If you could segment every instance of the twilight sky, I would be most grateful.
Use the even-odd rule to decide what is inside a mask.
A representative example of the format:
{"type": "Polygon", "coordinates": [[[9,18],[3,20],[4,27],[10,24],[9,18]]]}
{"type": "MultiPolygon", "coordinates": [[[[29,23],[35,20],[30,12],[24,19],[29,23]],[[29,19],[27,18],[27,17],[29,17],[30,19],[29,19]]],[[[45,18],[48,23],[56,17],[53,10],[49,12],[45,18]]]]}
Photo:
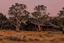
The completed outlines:
{"type": "Polygon", "coordinates": [[[33,12],[33,10],[34,6],[38,5],[42,5],[40,4],[47,6],[47,12],[51,13],[51,16],[56,16],[60,9],[61,10],[63,6],[64,8],[64,0],[0,0],[0,12],[1,12],[6,15],[8,14],[8,10],[11,5],[15,3],[20,3],[28,5],[27,6],[27,10],[31,12],[33,12]]]}

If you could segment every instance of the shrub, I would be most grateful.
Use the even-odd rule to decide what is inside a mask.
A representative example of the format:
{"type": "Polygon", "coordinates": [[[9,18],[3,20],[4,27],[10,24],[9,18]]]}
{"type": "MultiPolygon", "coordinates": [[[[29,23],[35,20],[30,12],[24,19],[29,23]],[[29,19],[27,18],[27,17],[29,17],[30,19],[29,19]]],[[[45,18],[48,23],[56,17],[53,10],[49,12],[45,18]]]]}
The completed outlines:
{"type": "Polygon", "coordinates": [[[43,37],[40,33],[39,36],[39,37],[43,37]]]}
{"type": "Polygon", "coordinates": [[[36,41],[40,41],[40,40],[36,38],[37,39],[33,39],[36,41]]]}
{"type": "Polygon", "coordinates": [[[0,38],[0,42],[1,41],[4,39],[0,38]]]}
{"type": "Polygon", "coordinates": [[[45,36],[49,37],[53,37],[53,35],[51,34],[45,34],[45,36]]]}
{"type": "Polygon", "coordinates": [[[31,38],[29,38],[30,41],[35,41],[31,38]]]}
{"type": "Polygon", "coordinates": [[[13,41],[22,41],[21,38],[13,36],[10,36],[5,39],[7,39],[13,41]]]}
{"type": "Polygon", "coordinates": [[[64,38],[59,38],[59,40],[64,41],[64,38]]]}
{"type": "Polygon", "coordinates": [[[23,36],[23,40],[22,38],[23,41],[27,41],[26,38],[26,36],[23,36]]]}

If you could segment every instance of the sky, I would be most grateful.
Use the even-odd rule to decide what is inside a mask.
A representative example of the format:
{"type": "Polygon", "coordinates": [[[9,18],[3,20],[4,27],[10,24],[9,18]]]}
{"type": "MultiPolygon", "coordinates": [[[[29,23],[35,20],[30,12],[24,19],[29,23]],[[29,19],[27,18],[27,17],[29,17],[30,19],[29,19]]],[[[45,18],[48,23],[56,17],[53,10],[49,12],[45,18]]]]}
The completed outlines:
{"type": "Polygon", "coordinates": [[[21,4],[19,3],[24,4],[28,5],[27,6],[27,10],[30,12],[33,12],[34,11],[33,8],[37,5],[43,5],[47,6],[47,13],[48,11],[51,15],[52,16],[57,16],[57,12],[58,14],[61,9],[62,11],[62,7],[64,7],[64,0],[0,0],[0,13],[1,11],[4,15],[8,15],[8,11],[10,6],[11,8],[12,4],[18,3],[21,4]]]}

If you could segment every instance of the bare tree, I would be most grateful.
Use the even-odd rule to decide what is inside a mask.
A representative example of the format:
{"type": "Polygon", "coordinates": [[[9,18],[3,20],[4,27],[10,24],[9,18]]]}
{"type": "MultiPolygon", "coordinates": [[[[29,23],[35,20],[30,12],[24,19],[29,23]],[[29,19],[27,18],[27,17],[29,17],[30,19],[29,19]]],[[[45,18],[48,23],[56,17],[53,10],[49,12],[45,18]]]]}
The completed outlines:
{"type": "Polygon", "coordinates": [[[39,6],[35,6],[34,10],[36,11],[32,13],[33,17],[33,18],[38,20],[38,31],[41,31],[41,24],[45,22],[48,18],[49,17],[46,12],[46,6],[42,5],[37,5],[39,6]]]}
{"type": "Polygon", "coordinates": [[[16,4],[11,6],[13,7],[10,7],[9,12],[10,19],[16,27],[16,30],[19,31],[21,22],[25,23],[28,19],[29,13],[26,9],[26,5],[25,4],[21,4],[15,3],[16,4]]]}

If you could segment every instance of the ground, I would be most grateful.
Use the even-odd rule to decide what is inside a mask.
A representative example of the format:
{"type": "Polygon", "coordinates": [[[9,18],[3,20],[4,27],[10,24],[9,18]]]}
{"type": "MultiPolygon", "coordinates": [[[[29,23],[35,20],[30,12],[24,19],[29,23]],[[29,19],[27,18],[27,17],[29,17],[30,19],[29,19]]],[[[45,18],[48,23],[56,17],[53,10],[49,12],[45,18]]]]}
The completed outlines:
{"type": "Polygon", "coordinates": [[[32,31],[22,31],[18,32],[10,30],[0,30],[0,43],[64,43],[64,34],[63,34],[60,32],[54,32],[44,31],[40,32],[32,31]]]}

